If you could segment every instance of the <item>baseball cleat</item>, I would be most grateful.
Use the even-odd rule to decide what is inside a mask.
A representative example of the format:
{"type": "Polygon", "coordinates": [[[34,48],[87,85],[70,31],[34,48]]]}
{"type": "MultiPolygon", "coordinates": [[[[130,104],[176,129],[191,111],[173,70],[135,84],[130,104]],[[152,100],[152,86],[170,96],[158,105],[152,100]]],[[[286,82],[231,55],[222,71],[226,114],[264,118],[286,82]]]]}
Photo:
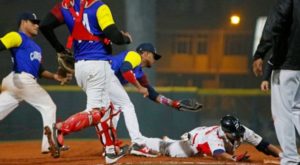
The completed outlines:
{"type": "Polygon", "coordinates": [[[121,147],[119,152],[117,154],[115,153],[105,153],[105,160],[106,164],[112,164],[116,162],[121,158],[124,156],[125,156],[129,149],[129,147],[130,146],[126,145],[122,147],[121,147]]]}
{"type": "Polygon", "coordinates": [[[60,151],[67,151],[71,148],[70,147],[66,145],[62,145],[61,147],[60,145],[60,151]]]}
{"type": "Polygon", "coordinates": [[[60,150],[57,144],[57,142],[56,137],[54,132],[55,132],[54,130],[53,134],[49,126],[46,126],[44,129],[45,132],[44,133],[47,137],[49,145],[50,145],[49,150],[51,154],[52,157],[55,158],[59,158],[60,156],[60,150]]]}
{"type": "Polygon", "coordinates": [[[144,145],[140,145],[136,143],[134,143],[131,148],[130,153],[130,154],[138,156],[151,157],[157,157],[159,154],[159,152],[154,151],[146,146],[147,145],[142,144],[144,145]]]}

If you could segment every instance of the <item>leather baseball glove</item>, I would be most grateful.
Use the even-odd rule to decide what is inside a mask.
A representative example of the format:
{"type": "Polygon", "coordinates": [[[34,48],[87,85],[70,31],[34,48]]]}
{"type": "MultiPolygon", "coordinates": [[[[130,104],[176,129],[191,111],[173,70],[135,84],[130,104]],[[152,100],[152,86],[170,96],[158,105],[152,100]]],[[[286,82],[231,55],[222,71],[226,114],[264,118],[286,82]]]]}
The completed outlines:
{"type": "Polygon", "coordinates": [[[184,111],[195,112],[201,111],[203,107],[204,106],[197,101],[198,100],[192,99],[185,99],[181,100],[176,101],[175,105],[176,104],[178,105],[174,106],[180,111],[184,111]]]}
{"type": "Polygon", "coordinates": [[[74,68],[75,60],[73,54],[68,50],[66,50],[62,52],[58,52],[57,54],[58,64],[59,64],[58,69],[58,74],[59,74],[64,77],[68,73],[74,74],[74,68]]]}

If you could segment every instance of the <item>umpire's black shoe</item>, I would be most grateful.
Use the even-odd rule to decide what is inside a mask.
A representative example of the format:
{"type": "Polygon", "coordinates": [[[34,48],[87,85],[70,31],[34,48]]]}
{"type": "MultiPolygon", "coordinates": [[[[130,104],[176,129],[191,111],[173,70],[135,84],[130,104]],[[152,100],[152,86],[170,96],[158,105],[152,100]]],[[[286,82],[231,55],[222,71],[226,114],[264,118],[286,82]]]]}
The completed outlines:
{"type": "Polygon", "coordinates": [[[44,133],[47,137],[49,145],[50,145],[49,150],[51,154],[52,157],[55,158],[59,158],[60,156],[60,150],[57,142],[57,138],[56,134],[57,130],[55,129],[54,128],[53,133],[48,125],[44,129],[45,132],[44,133]]]}
{"type": "Polygon", "coordinates": [[[112,164],[116,162],[121,158],[124,156],[125,156],[129,149],[129,147],[130,146],[126,145],[120,148],[120,152],[118,154],[114,153],[105,153],[105,160],[106,164],[112,164]]]}

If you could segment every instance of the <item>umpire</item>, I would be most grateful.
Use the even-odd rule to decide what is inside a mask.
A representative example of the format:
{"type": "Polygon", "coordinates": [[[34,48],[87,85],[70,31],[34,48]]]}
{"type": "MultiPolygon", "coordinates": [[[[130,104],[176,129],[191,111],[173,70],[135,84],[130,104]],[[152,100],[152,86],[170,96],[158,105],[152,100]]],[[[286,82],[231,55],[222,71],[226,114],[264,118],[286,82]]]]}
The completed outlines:
{"type": "Polygon", "coordinates": [[[300,75],[300,0],[278,0],[278,1],[268,18],[260,42],[254,55],[253,67],[253,71],[256,76],[262,75],[262,70],[263,60],[269,50],[272,48],[274,64],[272,73],[271,84],[271,104],[272,112],[276,133],[283,152],[281,156],[281,165],[292,165],[300,163],[300,156],[297,151],[296,138],[296,134],[295,129],[300,133],[300,75]]]}

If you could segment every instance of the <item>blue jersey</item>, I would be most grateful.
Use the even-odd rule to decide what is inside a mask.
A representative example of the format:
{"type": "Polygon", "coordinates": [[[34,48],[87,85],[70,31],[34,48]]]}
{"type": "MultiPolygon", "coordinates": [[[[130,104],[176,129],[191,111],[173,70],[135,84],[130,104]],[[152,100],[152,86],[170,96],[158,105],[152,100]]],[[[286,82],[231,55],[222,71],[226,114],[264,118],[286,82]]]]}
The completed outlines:
{"type": "Polygon", "coordinates": [[[22,43],[19,47],[13,48],[10,49],[12,54],[13,64],[13,71],[17,73],[25,72],[30,74],[37,78],[39,74],[39,71],[42,59],[41,48],[29,37],[22,32],[19,32],[20,35],[22,39],[22,43]]]}
{"type": "MultiPolygon", "coordinates": [[[[73,44],[74,48],[74,52],[75,58],[76,61],[83,60],[107,60],[107,57],[109,54],[105,47],[105,45],[101,42],[103,41],[88,41],[74,40],[73,44]]],[[[101,1],[97,1],[90,6],[89,6],[84,9],[83,18],[82,23],[83,21],[83,24],[89,32],[96,36],[100,36],[104,35],[98,23],[97,16],[97,9],[101,6],[105,4],[101,1]]],[[[70,32],[72,33],[74,26],[74,19],[71,13],[68,8],[61,7],[61,12],[64,18],[64,22],[65,22],[70,32]]],[[[76,12],[80,12],[80,0],[75,0],[75,3],[74,8],[76,12]]]]}
{"type": "MultiPolygon", "coordinates": [[[[113,69],[115,74],[118,78],[122,85],[124,85],[128,83],[128,81],[123,78],[121,70],[120,70],[126,56],[129,51],[124,51],[116,55],[110,56],[109,58],[111,65],[112,69],[113,69]]],[[[143,77],[144,73],[141,66],[142,65],[138,65],[138,66],[132,69],[133,72],[136,78],[138,79],[142,77],[143,77]]]]}

